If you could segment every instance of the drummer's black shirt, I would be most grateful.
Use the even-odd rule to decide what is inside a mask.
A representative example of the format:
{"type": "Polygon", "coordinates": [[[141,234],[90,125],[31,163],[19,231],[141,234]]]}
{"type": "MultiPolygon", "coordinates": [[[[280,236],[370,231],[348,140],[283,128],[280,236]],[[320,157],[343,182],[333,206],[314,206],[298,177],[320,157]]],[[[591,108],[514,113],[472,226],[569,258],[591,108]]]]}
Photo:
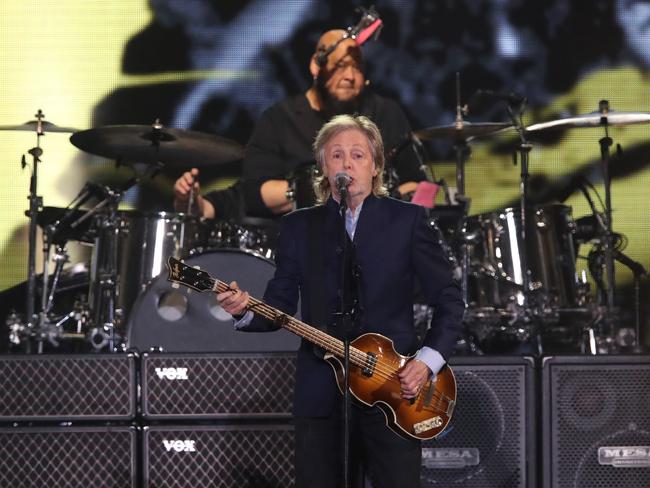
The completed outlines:
{"type": "MultiPolygon", "coordinates": [[[[264,204],[260,194],[260,187],[267,180],[292,178],[310,171],[315,165],[312,148],[316,134],[328,119],[323,113],[313,110],[304,94],[300,94],[288,98],[269,107],[260,117],[248,142],[243,162],[242,179],[240,186],[246,214],[250,216],[273,217],[272,213],[264,204]]],[[[376,123],[382,135],[386,152],[402,144],[411,133],[410,125],[403,111],[396,102],[373,93],[365,93],[359,114],[366,116],[376,123]]],[[[393,159],[386,162],[394,166],[400,182],[413,181],[422,181],[425,176],[412,148],[404,147],[393,159]]],[[[218,207],[220,203],[214,194],[205,195],[218,207]]]]}

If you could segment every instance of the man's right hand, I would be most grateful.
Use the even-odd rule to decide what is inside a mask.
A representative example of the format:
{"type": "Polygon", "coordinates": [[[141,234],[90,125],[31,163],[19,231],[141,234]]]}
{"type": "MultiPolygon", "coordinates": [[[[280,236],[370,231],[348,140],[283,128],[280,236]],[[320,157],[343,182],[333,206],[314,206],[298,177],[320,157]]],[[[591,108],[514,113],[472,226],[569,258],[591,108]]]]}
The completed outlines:
{"type": "Polygon", "coordinates": [[[194,188],[194,201],[192,213],[198,213],[198,216],[208,218],[214,218],[216,213],[212,204],[201,196],[200,191],[200,185],[198,181],[199,169],[193,168],[189,171],[184,173],[176,181],[173,188],[174,194],[174,209],[179,212],[187,213],[191,189],[194,188]]]}

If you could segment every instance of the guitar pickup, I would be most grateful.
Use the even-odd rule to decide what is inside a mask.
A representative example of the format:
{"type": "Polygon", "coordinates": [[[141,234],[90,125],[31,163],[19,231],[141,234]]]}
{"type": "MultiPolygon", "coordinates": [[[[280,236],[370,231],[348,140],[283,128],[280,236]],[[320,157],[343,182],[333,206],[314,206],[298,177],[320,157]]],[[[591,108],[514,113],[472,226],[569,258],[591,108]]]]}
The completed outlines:
{"type": "Polygon", "coordinates": [[[376,354],[371,352],[366,352],[366,358],[365,365],[362,370],[362,374],[365,376],[370,377],[374,374],[374,372],[377,362],[377,358],[376,354]]]}

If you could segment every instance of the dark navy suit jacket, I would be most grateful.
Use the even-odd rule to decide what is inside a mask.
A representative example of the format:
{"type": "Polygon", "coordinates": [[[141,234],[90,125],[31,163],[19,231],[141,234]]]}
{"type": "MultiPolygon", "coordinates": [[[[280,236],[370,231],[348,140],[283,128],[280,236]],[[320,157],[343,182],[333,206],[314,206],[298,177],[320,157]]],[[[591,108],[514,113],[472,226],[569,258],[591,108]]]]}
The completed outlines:
{"type": "MultiPolygon", "coordinates": [[[[353,242],[355,258],[360,270],[359,300],[361,307],[359,319],[360,333],[375,332],[392,339],[396,350],[402,354],[413,354],[422,344],[435,349],[448,359],[460,332],[464,307],[459,288],[452,278],[451,268],[441,249],[421,207],[390,198],[380,198],[370,195],[363,203],[353,242]],[[413,304],[416,276],[426,302],[435,308],[432,324],[422,343],[418,343],[413,320],[413,304]]],[[[333,321],[338,304],[337,293],[340,265],[340,248],[339,244],[340,222],[338,205],[331,197],[325,205],[295,211],[283,217],[276,255],[276,271],[265,292],[264,301],[290,315],[296,314],[300,296],[302,321],[325,330],[333,321]],[[316,266],[310,255],[314,248],[309,242],[311,219],[316,219],[322,259],[316,266]],[[311,305],[314,292],[325,302],[325,323],[315,323],[311,305]],[[314,267],[323,275],[313,280],[314,267]]],[[[298,352],[294,407],[294,416],[316,417],[329,415],[340,395],[331,366],[315,354],[313,346],[304,340],[298,352]]],[[[244,330],[271,330],[275,326],[257,315],[244,330]]]]}

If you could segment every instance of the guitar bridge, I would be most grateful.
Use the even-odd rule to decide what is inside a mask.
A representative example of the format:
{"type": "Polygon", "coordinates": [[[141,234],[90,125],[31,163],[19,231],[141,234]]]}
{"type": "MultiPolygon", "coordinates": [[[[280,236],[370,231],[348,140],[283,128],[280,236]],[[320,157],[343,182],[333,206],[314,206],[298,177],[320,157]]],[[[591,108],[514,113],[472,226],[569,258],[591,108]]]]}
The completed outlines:
{"type": "Polygon", "coordinates": [[[362,374],[365,376],[370,377],[374,374],[374,372],[377,362],[377,357],[375,353],[370,352],[366,353],[366,358],[365,365],[362,370],[362,374]]]}

